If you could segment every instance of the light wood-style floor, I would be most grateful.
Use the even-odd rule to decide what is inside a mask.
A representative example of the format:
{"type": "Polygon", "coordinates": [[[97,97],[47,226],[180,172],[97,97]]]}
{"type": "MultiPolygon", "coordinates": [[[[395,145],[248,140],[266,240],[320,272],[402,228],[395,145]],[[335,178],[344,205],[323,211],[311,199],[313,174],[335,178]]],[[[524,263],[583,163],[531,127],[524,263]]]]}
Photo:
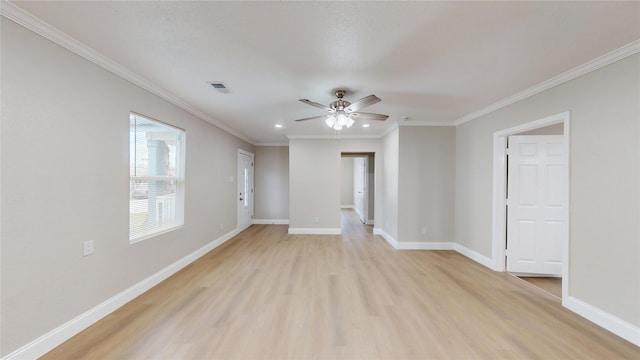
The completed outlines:
{"type": "Polygon", "coordinates": [[[287,225],[254,225],[233,239],[47,354],[44,359],[400,359],[537,359],[640,359],[640,349],[561,307],[559,300],[506,273],[496,273],[452,251],[396,251],[380,237],[371,235],[371,227],[360,224],[352,211],[343,213],[344,232],[342,236],[287,235],[287,225]]]}
{"type": "Polygon", "coordinates": [[[559,298],[562,298],[562,278],[558,277],[539,277],[523,276],[519,278],[559,298]]]}

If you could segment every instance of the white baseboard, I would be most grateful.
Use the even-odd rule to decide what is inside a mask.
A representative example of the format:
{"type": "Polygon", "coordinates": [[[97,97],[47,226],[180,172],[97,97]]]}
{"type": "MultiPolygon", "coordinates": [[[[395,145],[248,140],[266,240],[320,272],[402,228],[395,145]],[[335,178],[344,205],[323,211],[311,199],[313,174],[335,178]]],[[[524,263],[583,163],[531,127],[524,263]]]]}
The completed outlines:
{"type": "Polygon", "coordinates": [[[400,242],[384,231],[385,230],[373,227],[373,235],[379,235],[385,239],[391,246],[398,250],[454,250],[455,243],[439,242],[400,242]]]}
{"type": "Polygon", "coordinates": [[[340,235],[342,232],[341,228],[288,228],[288,234],[299,234],[320,235],[340,235]]]}
{"type": "Polygon", "coordinates": [[[253,224],[273,224],[288,225],[289,223],[289,219],[253,219],[253,224]]]}
{"type": "Polygon", "coordinates": [[[341,209],[354,209],[354,205],[341,205],[341,209]]]}
{"type": "Polygon", "coordinates": [[[384,231],[385,230],[374,228],[373,230],[373,234],[375,235],[379,235],[389,243],[393,248],[397,248],[397,240],[395,239],[384,231]]]}
{"type": "Polygon", "coordinates": [[[562,299],[562,305],[572,311],[607,330],[640,347],[640,328],[614,316],[574,297],[570,296],[562,299]]]}
{"type": "Polygon", "coordinates": [[[493,260],[477,252],[455,242],[455,246],[454,250],[461,254],[478,263],[493,270],[493,260]]]}
{"type": "Polygon", "coordinates": [[[2,360],[35,359],[42,356],[64,342],[113,312],[174,274],[212,250],[240,233],[243,229],[235,229],[199,249],[171,264],[163,269],[99,304],[91,309],[34,340],[2,358],[2,360]]]}
{"type": "MultiPolygon", "coordinates": [[[[185,267],[238,234],[245,229],[235,229],[150,276],[98,305],[84,313],[34,340],[2,358],[2,360],[34,359],[42,356],[57,346],[92,325],[185,267]]],[[[634,344],[640,347],[640,328],[580,300],[570,296],[563,300],[563,306],[596,324],[634,344]]],[[[492,262],[489,258],[459,244],[442,242],[435,243],[399,242],[381,229],[373,228],[374,235],[380,235],[395,248],[405,250],[411,249],[430,250],[454,250],[467,257],[491,269],[492,262]]],[[[289,228],[289,234],[340,234],[342,229],[289,228]]]]}
{"type": "MultiPolygon", "coordinates": [[[[562,299],[562,305],[568,309],[622,338],[640,347],[640,327],[631,324],[604,311],[582,301],[574,297],[570,296],[562,299]]],[[[486,267],[496,271],[502,271],[494,269],[494,264],[493,260],[477,252],[455,242],[455,251],[486,267]]]]}
{"type": "Polygon", "coordinates": [[[396,249],[401,250],[453,250],[488,268],[492,269],[493,261],[489,258],[477,252],[457,243],[451,242],[399,242],[388,234],[382,229],[373,227],[373,234],[382,236],[384,239],[396,249]]]}
{"type": "Polygon", "coordinates": [[[396,249],[401,250],[455,250],[455,243],[449,242],[397,242],[396,249]]]}

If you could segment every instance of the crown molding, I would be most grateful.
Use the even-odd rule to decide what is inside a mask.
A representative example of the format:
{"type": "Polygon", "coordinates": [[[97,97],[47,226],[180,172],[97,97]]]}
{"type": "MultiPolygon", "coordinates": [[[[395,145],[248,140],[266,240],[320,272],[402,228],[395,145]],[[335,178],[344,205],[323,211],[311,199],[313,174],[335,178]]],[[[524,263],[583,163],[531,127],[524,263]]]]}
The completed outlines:
{"type": "Polygon", "coordinates": [[[336,136],[337,135],[324,135],[302,134],[295,134],[287,135],[287,138],[291,140],[301,139],[305,139],[330,140],[338,140],[336,141],[345,140],[364,140],[379,139],[383,137],[389,131],[385,131],[385,132],[381,134],[361,135],[345,135],[341,134],[336,136]]]}
{"type": "Polygon", "coordinates": [[[288,140],[307,139],[329,140],[339,140],[343,138],[344,137],[333,135],[323,135],[303,134],[295,135],[297,134],[290,134],[292,135],[287,135],[288,140]]]}
{"type": "Polygon", "coordinates": [[[449,127],[455,127],[456,125],[451,121],[413,121],[405,122],[395,121],[387,128],[383,132],[369,135],[348,135],[343,134],[335,135],[297,135],[295,134],[287,135],[287,139],[334,139],[338,140],[361,139],[379,139],[383,138],[393,131],[401,127],[440,127],[444,126],[449,127]]]}
{"type": "Polygon", "coordinates": [[[457,126],[473,120],[520,101],[559,85],[584,75],[625,58],[640,52],[640,40],[636,40],[626,45],[612,51],[566,72],[542,82],[530,88],[515,94],[478,111],[468,114],[458,119],[453,123],[457,126]]]}
{"type": "Polygon", "coordinates": [[[253,144],[254,146],[271,147],[278,147],[285,146],[283,147],[289,146],[289,143],[287,142],[268,142],[266,143],[257,143],[253,144]]]}
{"type": "Polygon", "coordinates": [[[383,132],[379,137],[382,138],[386,137],[388,135],[395,130],[399,128],[399,126],[397,122],[383,132]]]}
{"type": "MultiPolygon", "coordinates": [[[[201,119],[253,145],[259,145],[255,141],[179,98],[157,85],[80,42],[29,13],[7,0],[1,0],[0,5],[0,15],[22,26],[72,52],[143,89],[144,89],[201,119]]],[[[577,67],[497,102],[482,109],[459,118],[452,123],[443,121],[413,121],[408,124],[399,124],[399,126],[457,126],[473,120],[520,101],[571,80],[596,70],[632,55],[640,53],[640,39],[628,44],[577,67]]],[[[323,135],[311,136],[299,135],[287,136],[291,139],[315,139],[382,138],[398,127],[395,123],[381,134],[363,137],[327,136],[323,135]]],[[[286,146],[284,144],[275,146],[286,146]]]]}
{"type": "Polygon", "coordinates": [[[356,140],[361,139],[359,140],[365,139],[363,140],[372,139],[379,139],[382,137],[381,134],[371,134],[369,135],[350,135],[342,136],[337,140],[356,140]]]}
{"type": "Polygon", "coordinates": [[[0,2],[0,15],[30,30],[79,56],[80,56],[114,74],[188,112],[200,119],[209,123],[253,145],[254,141],[245,135],[232,128],[182,100],[164,89],[89,47],[76,39],[55,28],[9,1],[4,0],[0,2]]]}
{"type": "Polygon", "coordinates": [[[398,126],[404,127],[406,126],[410,127],[412,126],[429,127],[450,126],[456,126],[453,121],[417,121],[407,120],[409,121],[398,122],[398,126]]]}

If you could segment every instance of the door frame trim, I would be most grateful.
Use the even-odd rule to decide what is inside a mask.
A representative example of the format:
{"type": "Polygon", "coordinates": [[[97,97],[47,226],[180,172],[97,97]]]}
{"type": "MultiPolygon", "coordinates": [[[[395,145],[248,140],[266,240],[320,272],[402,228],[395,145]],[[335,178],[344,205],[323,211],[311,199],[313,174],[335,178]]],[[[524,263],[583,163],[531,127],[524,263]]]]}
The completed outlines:
{"type": "Polygon", "coordinates": [[[363,159],[363,190],[363,207],[362,212],[359,211],[355,200],[356,195],[355,180],[355,164],[353,174],[354,178],[353,185],[354,199],[354,209],[360,218],[361,222],[366,225],[369,220],[369,175],[368,170],[369,164],[369,155],[364,155],[360,156],[353,156],[354,164],[356,159],[363,159]]]}
{"type": "Polygon", "coordinates": [[[244,150],[240,148],[238,150],[238,154],[242,154],[252,157],[252,158],[255,157],[255,154],[251,152],[244,150]]]}
{"type": "MultiPolygon", "coordinates": [[[[253,164],[252,179],[252,186],[255,190],[255,154],[245,150],[238,148],[237,156],[236,161],[236,195],[237,193],[238,185],[239,177],[238,179],[239,169],[239,161],[241,155],[249,156],[253,164]]],[[[237,195],[236,198],[237,205],[236,212],[236,229],[241,231],[249,227],[253,222],[254,213],[255,209],[255,191],[252,191],[251,196],[251,217],[249,222],[247,226],[241,227],[239,220],[239,215],[241,207],[241,203],[237,199],[237,195]]]]}
{"type": "Polygon", "coordinates": [[[566,160],[566,184],[565,215],[566,219],[565,226],[565,240],[563,245],[562,266],[563,281],[562,286],[562,296],[563,304],[568,297],[569,281],[569,254],[570,248],[569,244],[570,226],[570,151],[570,112],[566,111],[537,120],[495,132],[493,136],[493,172],[492,247],[492,256],[493,270],[502,272],[506,271],[505,255],[506,241],[506,179],[507,175],[506,168],[506,148],[508,136],[554,124],[563,123],[564,127],[563,136],[566,160]]]}
{"type": "Polygon", "coordinates": [[[378,169],[380,164],[377,162],[382,161],[380,155],[381,151],[377,150],[349,151],[341,150],[340,155],[341,158],[350,157],[350,158],[363,157],[367,158],[367,202],[366,206],[367,212],[367,217],[365,225],[373,225],[375,230],[378,217],[376,215],[377,204],[379,200],[378,191],[379,191],[378,187],[379,183],[378,176],[382,176],[378,169]],[[373,212],[369,212],[369,206],[372,202],[374,208],[373,212]],[[369,170],[372,165],[374,168],[373,174],[369,174],[369,170]],[[374,220],[370,220],[372,216],[374,220]],[[373,194],[371,191],[373,187],[373,194]]]}

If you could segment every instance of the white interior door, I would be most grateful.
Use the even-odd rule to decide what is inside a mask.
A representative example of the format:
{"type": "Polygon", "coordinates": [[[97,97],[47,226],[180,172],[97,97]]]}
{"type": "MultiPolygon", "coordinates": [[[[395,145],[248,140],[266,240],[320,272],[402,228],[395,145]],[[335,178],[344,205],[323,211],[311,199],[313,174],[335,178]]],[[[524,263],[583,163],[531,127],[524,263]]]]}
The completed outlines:
{"type": "Polygon", "coordinates": [[[563,136],[559,135],[547,136],[509,136],[507,199],[507,271],[519,273],[562,276],[562,247],[566,233],[567,220],[565,215],[566,183],[566,157],[564,153],[563,136]]]}
{"type": "Polygon", "coordinates": [[[237,178],[238,210],[237,220],[238,224],[238,229],[244,229],[251,225],[253,217],[253,203],[254,197],[253,182],[254,174],[253,170],[254,166],[254,155],[246,152],[238,152],[238,174],[237,178]]]}
{"type": "Polygon", "coordinates": [[[365,157],[356,157],[354,160],[354,207],[360,218],[363,223],[366,223],[368,216],[368,206],[367,199],[368,195],[367,186],[368,178],[367,167],[368,159],[365,157]]]}

